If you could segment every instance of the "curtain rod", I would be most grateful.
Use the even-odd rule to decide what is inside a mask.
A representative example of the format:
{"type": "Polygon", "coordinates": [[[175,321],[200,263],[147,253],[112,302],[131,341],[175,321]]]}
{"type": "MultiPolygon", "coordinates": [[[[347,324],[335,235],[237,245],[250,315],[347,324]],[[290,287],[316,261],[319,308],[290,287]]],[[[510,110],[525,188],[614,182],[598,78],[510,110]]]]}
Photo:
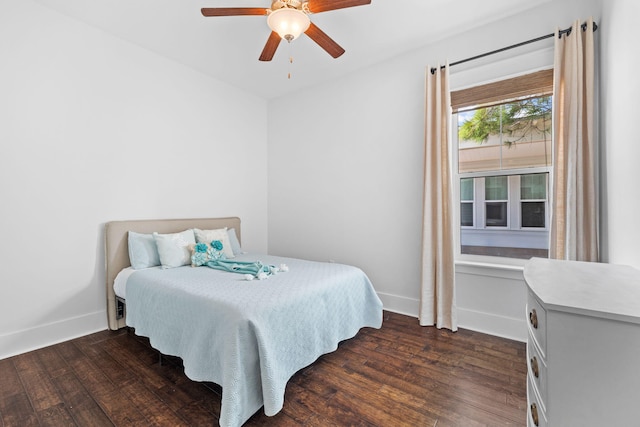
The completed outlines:
{"type": "MultiPolygon", "coordinates": [[[[550,38],[555,36],[555,32],[550,34],[549,34],[532,39],[485,53],[461,60],[449,64],[450,67],[468,62],[488,56],[506,51],[515,48],[550,38]]],[[[560,38],[564,34],[570,34],[572,30],[572,27],[559,31],[560,38]]],[[[587,29],[587,23],[581,24],[581,29],[586,32],[587,29]]],[[[593,21],[593,31],[595,32],[598,28],[597,24],[593,21]]],[[[437,68],[432,66],[431,70],[431,74],[434,74],[437,68]]],[[[443,70],[446,66],[444,65],[439,67],[443,70]]]]}

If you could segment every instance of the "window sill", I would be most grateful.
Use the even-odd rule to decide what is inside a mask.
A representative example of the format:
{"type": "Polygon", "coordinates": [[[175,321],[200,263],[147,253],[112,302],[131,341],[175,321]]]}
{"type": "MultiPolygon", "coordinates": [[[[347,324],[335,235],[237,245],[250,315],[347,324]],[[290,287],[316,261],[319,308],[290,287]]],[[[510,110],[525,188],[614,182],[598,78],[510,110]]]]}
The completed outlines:
{"type": "Polygon", "coordinates": [[[524,259],[519,263],[509,264],[496,262],[486,261],[455,260],[455,270],[456,274],[460,274],[475,275],[502,278],[516,280],[523,280],[524,259]]]}

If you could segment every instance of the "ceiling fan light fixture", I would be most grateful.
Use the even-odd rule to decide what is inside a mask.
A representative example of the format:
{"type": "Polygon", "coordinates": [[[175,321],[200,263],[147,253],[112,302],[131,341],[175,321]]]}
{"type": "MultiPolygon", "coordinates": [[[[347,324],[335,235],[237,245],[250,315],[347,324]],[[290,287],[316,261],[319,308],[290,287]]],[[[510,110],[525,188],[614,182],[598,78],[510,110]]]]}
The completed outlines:
{"type": "Polygon", "coordinates": [[[267,19],[268,26],[282,38],[290,42],[295,39],[308,29],[310,24],[310,19],[303,11],[292,8],[285,7],[280,9],[275,10],[270,13],[267,19]]]}

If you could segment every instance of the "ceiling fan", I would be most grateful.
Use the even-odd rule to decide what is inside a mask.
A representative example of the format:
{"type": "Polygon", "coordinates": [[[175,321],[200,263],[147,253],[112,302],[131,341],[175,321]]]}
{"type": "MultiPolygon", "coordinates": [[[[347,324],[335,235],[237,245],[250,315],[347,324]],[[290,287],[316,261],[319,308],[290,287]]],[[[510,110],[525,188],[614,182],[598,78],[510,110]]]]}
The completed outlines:
{"type": "Polygon", "coordinates": [[[239,16],[248,15],[267,16],[267,22],[272,31],[259,58],[260,61],[270,61],[273,57],[282,38],[290,42],[295,39],[303,32],[334,58],[341,56],[346,51],[314,24],[310,20],[308,15],[310,14],[370,4],[372,0],[272,0],[270,8],[238,7],[202,8],[201,12],[204,17],[227,16],[239,16]]]}

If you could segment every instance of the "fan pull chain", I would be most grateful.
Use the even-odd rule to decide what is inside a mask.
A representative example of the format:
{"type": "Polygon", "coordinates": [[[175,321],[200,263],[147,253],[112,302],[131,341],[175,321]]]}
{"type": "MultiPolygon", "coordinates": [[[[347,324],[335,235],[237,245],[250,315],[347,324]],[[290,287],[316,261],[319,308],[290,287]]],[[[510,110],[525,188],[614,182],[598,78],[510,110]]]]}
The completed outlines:
{"type": "MultiPolygon", "coordinates": [[[[289,58],[290,68],[291,70],[292,65],[290,64],[293,64],[293,58],[291,55],[289,58]]],[[[288,74],[288,79],[291,79],[291,71],[289,71],[288,74]]]]}
{"type": "Polygon", "coordinates": [[[291,79],[291,71],[293,62],[292,49],[290,40],[288,44],[289,54],[289,66],[288,79],[291,79]]]}

